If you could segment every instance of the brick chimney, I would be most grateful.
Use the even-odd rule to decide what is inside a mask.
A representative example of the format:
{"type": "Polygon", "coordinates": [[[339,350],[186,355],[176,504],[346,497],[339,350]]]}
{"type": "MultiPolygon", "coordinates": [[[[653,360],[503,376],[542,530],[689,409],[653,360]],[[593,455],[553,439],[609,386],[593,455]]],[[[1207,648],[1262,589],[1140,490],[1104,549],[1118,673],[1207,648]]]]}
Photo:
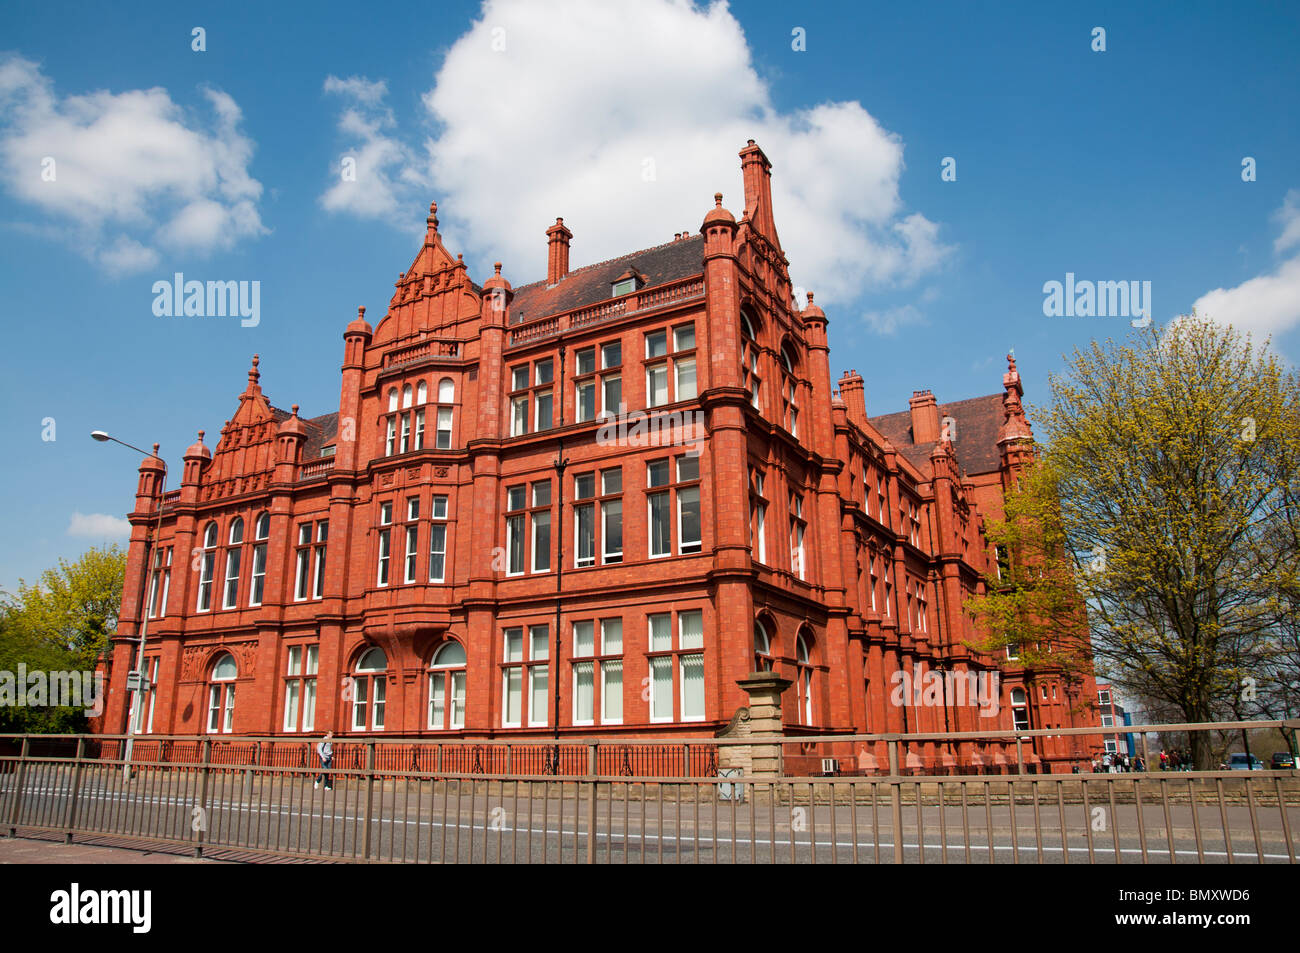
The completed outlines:
{"type": "Polygon", "coordinates": [[[866,417],[863,379],[855,369],[843,373],[839,381],[839,393],[845,405],[848,419],[861,427],[865,427],[866,417]]]}
{"type": "Polygon", "coordinates": [[[564,226],[562,218],[557,218],[556,224],[547,230],[548,242],[548,263],[547,282],[548,286],[554,285],[569,273],[569,262],[570,242],[572,238],[572,232],[564,226]]]}
{"type": "Polygon", "coordinates": [[[937,441],[940,435],[940,423],[936,399],[930,390],[919,390],[914,392],[909,404],[911,414],[913,443],[920,444],[937,441]]]}

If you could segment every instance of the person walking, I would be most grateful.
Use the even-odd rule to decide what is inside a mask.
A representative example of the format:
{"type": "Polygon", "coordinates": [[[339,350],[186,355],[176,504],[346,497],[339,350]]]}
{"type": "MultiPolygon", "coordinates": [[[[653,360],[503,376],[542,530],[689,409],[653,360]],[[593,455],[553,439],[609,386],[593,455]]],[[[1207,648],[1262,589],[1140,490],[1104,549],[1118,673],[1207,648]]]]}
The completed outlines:
{"type": "Polygon", "coordinates": [[[314,785],[315,790],[319,788],[323,779],[326,790],[332,790],[332,775],[327,771],[332,767],[333,751],[332,740],[334,732],[328,731],[317,747],[317,753],[321,763],[322,773],[316,777],[314,785]]]}

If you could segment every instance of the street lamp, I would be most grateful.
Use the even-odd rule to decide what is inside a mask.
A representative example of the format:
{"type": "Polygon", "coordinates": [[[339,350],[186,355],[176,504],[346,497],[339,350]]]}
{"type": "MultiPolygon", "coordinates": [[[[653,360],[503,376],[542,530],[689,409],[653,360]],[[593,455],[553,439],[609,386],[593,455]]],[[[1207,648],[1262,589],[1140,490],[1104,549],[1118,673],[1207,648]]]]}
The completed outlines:
{"type": "Polygon", "coordinates": [[[138,721],[143,715],[143,693],[146,674],[145,647],[149,613],[147,604],[152,550],[160,533],[163,501],[167,476],[167,466],[158,453],[159,444],[153,444],[153,452],[149,453],[116,438],[101,430],[96,430],[91,433],[92,438],[98,442],[112,441],[142,454],[156,458],[163,466],[163,476],[158,496],[157,515],[153,531],[145,540],[144,565],[145,569],[142,596],[140,604],[142,609],[139,633],[135,687],[131,689],[133,697],[124,754],[123,775],[125,781],[131,780],[131,762],[134,738],[138,721]]]}

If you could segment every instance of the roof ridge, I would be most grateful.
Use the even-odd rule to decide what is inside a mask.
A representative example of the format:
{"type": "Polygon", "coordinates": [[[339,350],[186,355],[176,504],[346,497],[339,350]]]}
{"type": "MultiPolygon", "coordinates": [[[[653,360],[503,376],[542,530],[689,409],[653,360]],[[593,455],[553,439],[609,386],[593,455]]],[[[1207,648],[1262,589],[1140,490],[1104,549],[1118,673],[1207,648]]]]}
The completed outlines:
{"type": "MultiPolygon", "coordinates": [[[[1004,395],[1000,393],[992,393],[988,394],[937,403],[936,407],[945,407],[968,402],[995,399],[1001,400],[1004,395]]],[[[876,420],[899,415],[910,415],[911,411],[909,407],[908,409],[897,410],[875,415],[868,415],[867,420],[876,420]]]]}
{"type": "MultiPolygon", "coordinates": [[[[703,239],[703,235],[693,235],[689,238],[670,240],[661,244],[636,250],[577,268],[566,273],[565,278],[618,261],[646,253],[656,251],[676,244],[703,239]]],[[[515,287],[515,292],[537,285],[545,285],[545,279],[540,279],[515,287]]]]}

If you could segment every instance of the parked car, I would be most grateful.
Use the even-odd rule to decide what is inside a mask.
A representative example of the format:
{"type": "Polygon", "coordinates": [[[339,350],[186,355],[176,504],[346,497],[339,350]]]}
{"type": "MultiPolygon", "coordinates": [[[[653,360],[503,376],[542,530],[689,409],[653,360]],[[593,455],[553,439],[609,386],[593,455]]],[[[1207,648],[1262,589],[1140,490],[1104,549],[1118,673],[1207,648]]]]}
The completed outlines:
{"type": "Polygon", "coordinates": [[[1271,758],[1271,767],[1273,770],[1296,769],[1296,758],[1292,753],[1283,751],[1274,752],[1271,758]]]}
{"type": "Polygon", "coordinates": [[[1264,770],[1263,762],[1257,757],[1243,753],[1234,753],[1230,755],[1227,767],[1230,770],[1264,770]]]}

